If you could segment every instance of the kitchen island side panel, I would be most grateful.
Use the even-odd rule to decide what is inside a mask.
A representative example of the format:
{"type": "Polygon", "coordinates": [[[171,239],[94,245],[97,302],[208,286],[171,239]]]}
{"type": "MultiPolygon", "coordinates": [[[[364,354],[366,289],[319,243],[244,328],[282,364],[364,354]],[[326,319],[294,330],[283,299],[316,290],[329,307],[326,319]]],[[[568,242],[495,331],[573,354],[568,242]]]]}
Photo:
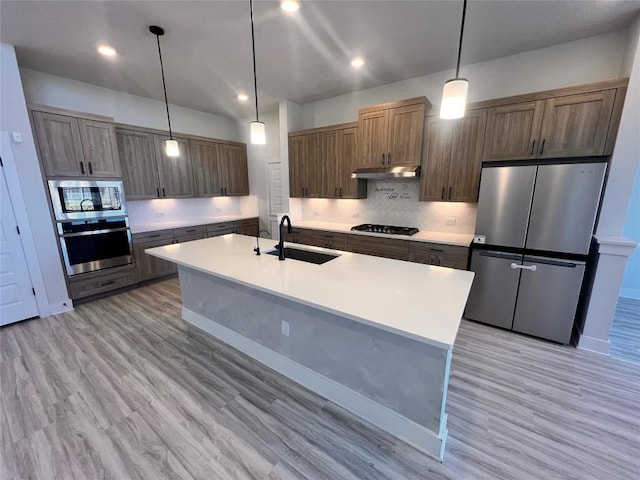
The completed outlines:
{"type": "Polygon", "coordinates": [[[436,347],[397,335],[247,287],[185,267],[179,266],[179,272],[184,308],[201,315],[273,351],[347,387],[413,421],[439,435],[444,413],[444,390],[448,383],[447,350],[436,347]],[[290,337],[282,335],[282,320],[290,323],[290,337]]]}

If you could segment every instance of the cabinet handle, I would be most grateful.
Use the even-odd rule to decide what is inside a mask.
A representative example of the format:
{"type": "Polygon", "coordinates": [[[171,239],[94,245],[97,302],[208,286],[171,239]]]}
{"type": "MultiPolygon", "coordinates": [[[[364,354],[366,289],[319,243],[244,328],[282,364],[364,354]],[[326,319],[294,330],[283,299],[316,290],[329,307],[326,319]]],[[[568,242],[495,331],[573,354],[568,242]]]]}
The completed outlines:
{"type": "Polygon", "coordinates": [[[391,162],[392,156],[390,152],[387,155],[387,165],[391,165],[391,162]]]}
{"type": "Polygon", "coordinates": [[[531,151],[530,152],[530,156],[533,156],[535,150],[535,146],[536,140],[534,139],[532,143],[531,151]]]}
{"type": "Polygon", "coordinates": [[[384,167],[385,163],[385,155],[383,152],[382,157],[382,164],[384,167]]]}
{"type": "Polygon", "coordinates": [[[339,196],[342,197],[342,187],[340,187],[339,190],[339,196]]]}
{"type": "Polygon", "coordinates": [[[442,187],[441,199],[444,200],[445,188],[446,187],[442,187]]]}
{"type": "Polygon", "coordinates": [[[539,155],[542,155],[544,150],[546,139],[543,139],[539,155]]]}
{"type": "Polygon", "coordinates": [[[336,186],[334,196],[337,197],[338,197],[338,189],[336,186]]]}
{"type": "Polygon", "coordinates": [[[84,165],[82,161],[79,162],[80,166],[81,172],[84,176],[85,173],[85,170],[84,165]]]}
{"type": "Polygon", "coordinates": [[[109,281],[100,283],[101,288],[103,286],[105,286],[110,285],[115,283],[115,281],[113,280],[111,281],[109,281]]]}
{"type": "Polygon", "coordinates": [[[224,189],[225,193],[225,196],[229,195],[228,194],[226,186],[224,189]]]}
{"type": "Polygon", "coordinates": [[[439,266],[441,265],[441,259],[438,257],[436,265],[439,266]]]}
{"type": "Polygon", "coordinates": [[[449,187],[449,190],[448,199],[451,200],[452,192],[452,187],[449,187]]]}
{"type": "Polygon", "coordinates": [[[308,187],[305,187],[305,196],[307,197],[309,196],[308,191],[308,187]]]}
{"type": "Polygon", "coordinates": [[[156,238],[162,236],[159,234],[156,234],[152,235],[148,235],[147,238],[156,238]]]}
{"type": "Polygon", "coordinates": [[[92,176],[93,172],[92,168],[92,164],[89,160],[88,164],[89,170],[89,174],[91,174],[92,176]]]}
{"type": "Polygon", "coordinates": [[[162,189],[162,193],[163,197],[167,198],[166,197],[166,194],[164,186],[162,189]]]}
{"type": "Polygon", "coordinates": [[[160,190],[158,186],[157,189],[157,197],[160,198],[160,190]]]}
{"type": "Polygon", "coordinates": [[[430,251],[443,253],[445,251],[441,249],[429,248],[430,251]]]}

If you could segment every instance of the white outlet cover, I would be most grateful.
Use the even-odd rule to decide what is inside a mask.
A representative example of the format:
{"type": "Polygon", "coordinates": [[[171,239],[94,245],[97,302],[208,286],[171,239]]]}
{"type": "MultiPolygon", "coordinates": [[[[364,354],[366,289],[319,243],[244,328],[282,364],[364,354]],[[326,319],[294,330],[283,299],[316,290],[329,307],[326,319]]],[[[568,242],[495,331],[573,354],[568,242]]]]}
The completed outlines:
{"type": "Polygon", "coordinates": [[[286,336],[288,337],[290,333],[290,327],[289,322],[282,320],[282,335],[286,336]]]}
{"type": "Polygon", "coordinates": [[[12,132],[11,136],[14,143],[22,143],[23,141],[22,133],[20,132],[12,132]]]}
{"type": "Polygon", "coordinates": [[[445,225],[454,226],[456,225],[457,221],[457,219],[452,217],[449,217],[445,218],[445,225]]]}

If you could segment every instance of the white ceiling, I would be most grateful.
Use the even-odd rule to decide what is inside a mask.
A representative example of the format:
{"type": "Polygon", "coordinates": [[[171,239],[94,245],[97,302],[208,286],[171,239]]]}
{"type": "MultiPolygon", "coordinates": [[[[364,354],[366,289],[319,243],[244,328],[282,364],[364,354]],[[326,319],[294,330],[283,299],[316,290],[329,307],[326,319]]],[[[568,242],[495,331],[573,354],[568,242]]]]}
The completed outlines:
{"type": "MultiPolygon", "coordinates": [[[[15,45],[21,66],[139,95],[163,100],[155,37],[148,32],[148,26],[154,24],[164,27],[167,33],[161,40],[170,103],[237,118],[252,115],[253,85],[248,0],[214,1],[23,1],[1,0],[0,5],[0,40],[15,45]],[[98,43],[108,43],[119,51],[117,60],[105,60],[94,51],[98,43]],[[234,97],[241,89],[250,94],[251,101],[241,105],[234,97]]],[[[285,98],[302,103],[455,67],[462,0],[430,1],[303,1],[297,16],[285,16],[277,1],[257,0],[254,5],[259,100],[261,111],[270,108],[278,101],[285,98]],[[367,61],[366,69],[356,73],[349,65],[350,57],[361,54],[367,61]]],[[[640,0],[610,0],[500,1],[472,0],[468,4],[461,72],[464,76],[464,64],[478,62],[624,28],[640,13],[640,0]]]]}

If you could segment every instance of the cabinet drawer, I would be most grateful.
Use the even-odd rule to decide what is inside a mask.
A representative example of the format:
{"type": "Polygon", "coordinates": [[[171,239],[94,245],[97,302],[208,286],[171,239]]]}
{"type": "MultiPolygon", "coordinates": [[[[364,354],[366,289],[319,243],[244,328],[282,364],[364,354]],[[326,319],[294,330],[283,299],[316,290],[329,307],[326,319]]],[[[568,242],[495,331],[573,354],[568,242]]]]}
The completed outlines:
{"type": "Polygon", "coordinates": [[[372,237],[367,237],[363,235],[351,234],[348,238],[347,250],[356,253],[364,254],[400,260],[409,260],[409,241],[396,239],[372,237]]]}
{"type": "Polygon", "coordinates": [[[233,226],[233,222],[222,222],[220,223],[210,224],[206,226],[206,231],[209,237],[213,236],[222,235],[233,232],[234,227],[233,226]]]}
{"type": "Polygon", "coordinates": [[[74,300],[98,294],[121,288],[135,284],[137,280],[136,272],[132,266],[125,269],[98,275],[92,275],[85,277],[82,275],[70,279],[70,295],[74,300]]]}
{"type": "Polygon", "coordinates": [[[197,240],[206,238],[206,233],[204,232],[199,232],[201,233],[197,233],[189,235],[185,235],[178,237],[174,238],[174,243],[182,243],[197,240]]]}
{"type": "Polygon", "coordinates": [[[409,246],[409,260],[418,263],[422,263],[466,270],[468,251],[467,247],[440,244],[424,242],[418,242],[412,241],[409,246]]]}
{"type": "Polygon", "coordinates": [[[132,240],[134,243],[138,243],[150,241],[162,241],[166,240],[165,244],[170,243],[173,238],[173,230],[169,229],[170,230],[162,230],[152,231],[140,233],[136,233],[132,235],[132,240]]]}
{"type": "Polygon", "coordinates": [[[292,233],[288,233],[286,227],[283,227],[282,230],[284,237],[284,241],[292,243],[298,243],[310,245],[312,241],[313,234],[313,230],[306,229],[293,227],[292,229],[292,233]]]}
{"type": "Polygon", "coordinates": [[[177,228],[173,229],[173,237],[176,238],[189,235],[202,234],[206,233],[207,229],[207,225],[196,225],[194,226],[185,227],[177,228]]]}
{"type": "Polygon", "coordinates": [[[313,245],[325,248],[340,250],[347,250],[347,234],[336,233],[324,231],[311,231],[310,234],[309,245],[313,245]]]}

